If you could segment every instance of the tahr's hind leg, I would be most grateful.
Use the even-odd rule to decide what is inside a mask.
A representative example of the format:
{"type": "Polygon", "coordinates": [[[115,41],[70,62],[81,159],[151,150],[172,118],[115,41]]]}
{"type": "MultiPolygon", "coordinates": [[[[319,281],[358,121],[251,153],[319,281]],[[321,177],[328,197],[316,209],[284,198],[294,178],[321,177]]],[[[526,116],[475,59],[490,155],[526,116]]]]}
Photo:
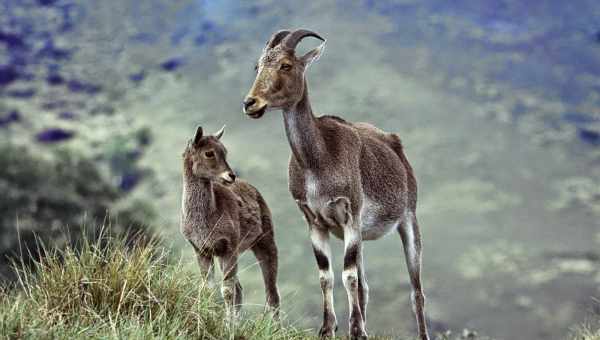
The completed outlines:
{"type": "Polygon", "coordinates": [[[369,290],[367,282],[365,270],[362,255],[358,262],[358,281],[359,287],[358,291],[359,303],[363,320],[366,328],[366,316],[367,308],[369,297],[369,290]]]}
{"type": "Polygon", "coordinates": [[[421,256],[422,250],[421,239],[418,224],[415,216],[412,212],[407,214],[403,222],[399,224],[398,231],[403,242],[405,257],[412,287],[411,299],[413,312],[415,313],[419,335],[420,340],[429,340],[425,316],[425,297],[421,282],[421,256]]]}
{"type": "Polygon", "coordinates": [[[273,313],[273,317],[278,320],[279,316],[280,297],[277,285],[278,263],[278,254],[276,245],[272,233],[262,238],[252,249],[252,250],[260,265],[263,277],[265,287],[266,303],[266,309],[273,313]]]}

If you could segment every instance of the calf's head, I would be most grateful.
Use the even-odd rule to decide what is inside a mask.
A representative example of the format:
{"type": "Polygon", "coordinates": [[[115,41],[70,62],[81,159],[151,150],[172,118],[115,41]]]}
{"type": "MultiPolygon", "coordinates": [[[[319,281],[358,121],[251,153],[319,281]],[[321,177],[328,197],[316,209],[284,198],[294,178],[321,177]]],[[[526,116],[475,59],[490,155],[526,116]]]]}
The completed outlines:
{"type": "Polygon", "coordinates": [[[316,33],[303,29],[293,31],[283,30],[276,32],[268,41],[255,67],[256,71],[256,77],[253,85],[243,103],[243,111],[252,118],[260,118],[268,110],[292,108],[301,100],[305,89],[305,80],[304,73],[307,67],[321,55],[325,45],[325,40],[316,33]],[[324,41],[321,45],[300,57],[295,56],[295,48],[304,37],[314,37],[324,41]]]}
{"type": "Polygon", "coordinates": [[[213,135],[208,135],[204,136],[202,127],[198,127],[194,136],[189,142],[183,155],[185,166],[191,173],[195,177],[219,182],[225,184],[230,184],[234,182],[236,177],[226,160],[227,150],[219,139],[223,136],[225,125],[223,128],[213,135]]]}

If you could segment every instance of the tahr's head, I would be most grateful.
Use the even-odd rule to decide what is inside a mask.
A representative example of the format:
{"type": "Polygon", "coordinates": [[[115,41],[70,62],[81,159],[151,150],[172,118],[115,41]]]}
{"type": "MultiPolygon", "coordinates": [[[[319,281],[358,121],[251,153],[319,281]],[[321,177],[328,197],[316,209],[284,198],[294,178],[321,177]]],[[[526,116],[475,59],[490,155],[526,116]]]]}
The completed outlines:
{"type": "Polygon", "coordinates": [[[305,88],[304,72],[310,64],[318,59],[324,49],[325,40],[316,33],[303,29],[292,31],[282,30],[275,33],[267,43],[256,65],[256,77],[253,85],[243,103],[243,111],[252,118],[260,118],[268,110],[289,108],[295,106],[302,98],[305,88]],[[324,41],[321,45],[300,57],[295,56],[295,48],[304,37],[314,37],[324,41]]]}
{"type": "Polygon", "coordinates": [[[219,182],[223,184],[231,184],[235,181],[236,177],[226,160],[227,150],[220,141],[223,134],[225,126],[213,135],[203,135],[203,129],[199,126],[194,137],[189,142],[183,154],[186,171],[190,172],[195,177],[219,182]]]}

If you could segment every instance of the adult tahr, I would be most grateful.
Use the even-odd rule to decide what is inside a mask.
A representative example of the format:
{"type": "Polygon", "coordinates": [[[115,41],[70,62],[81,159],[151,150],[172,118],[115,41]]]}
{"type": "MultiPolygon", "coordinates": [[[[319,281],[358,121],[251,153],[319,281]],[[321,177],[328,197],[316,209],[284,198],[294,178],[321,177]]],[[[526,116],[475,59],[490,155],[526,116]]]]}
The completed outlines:
{"type": "Polygon", "coordinates": [[[362,240],[376,240],[396,229],[400,235],[404,246],[404,253],[412,286],[411,298],[421,340],[428,339],[424,307],[425,299],[421,279],[421,238],[416,216],[417,186],[411,167],[404,154],[400,138],[395,134],[385,132],[368,123],[352,123],[335,116],[315,116],[310,104],[305,73],[308,66],[319,58],[325,46],[325,40],[315,32],[301,29],[293,31],[283,30],[275,33],[264,48],[256,66],[256,79],[243,103],[244,112],[252,118],[260,118],[269,110],[282,109],[286,132],[292,153],[289,165],[289,189],[308,222],[313,248],[319,270],[323,298],[324,318],[320,333],[321,337],[333,337],[337,326],[332,293],[334,276],[331,268],[330,233],[344,240],[345,250],[342,278],[348,297],[350,308],[349,325],[350,335],[352,339],[366,338],[366,308],[368,300],[368,290],[362,257],[362,240]],[[301,56],[296,56],[295,47],[304,37],[314,37],[323,41],[320,46],[301,56]]]}

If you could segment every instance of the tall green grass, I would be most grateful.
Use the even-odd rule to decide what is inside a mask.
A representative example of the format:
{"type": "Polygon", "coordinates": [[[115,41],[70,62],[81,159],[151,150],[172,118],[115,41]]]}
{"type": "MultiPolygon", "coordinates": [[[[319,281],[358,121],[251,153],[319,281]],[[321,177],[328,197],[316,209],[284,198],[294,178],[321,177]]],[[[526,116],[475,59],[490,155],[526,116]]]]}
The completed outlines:
{"type": "Polygon", "coordinates": [[[227,325],[224,309],[217,293],[204,284],[195,273],[185,272],[180,264],[169,261],[169,253],[153,241],[127,247],[124,240],[103,239],[94,243],[84,240],[78,251],[71,248],[49,251],[42,248],[43,256],[33,267],[19,266],[18,285],[12,289],[4,288],[0,289],[0,336],[10,339],[172,339],[304,339],[308,337],[306,332],[290,327],[283,327],[268,316],[256,315],[245,315],[234,325],[227,325]]]}
{"type": "Polygon", "coordinates": [[[569,340],[600,340],[600,300],[593,298],[593,300],[596,306],[595,310],[587,321],[573,328],[570,335],[569,340]]]}
{"type": "Polygon", "coordinates": [[[570,336],[569,340],[600,340],[600,322],[595,322],[593,323],[586,323],[575,328],[570,336]]]}

